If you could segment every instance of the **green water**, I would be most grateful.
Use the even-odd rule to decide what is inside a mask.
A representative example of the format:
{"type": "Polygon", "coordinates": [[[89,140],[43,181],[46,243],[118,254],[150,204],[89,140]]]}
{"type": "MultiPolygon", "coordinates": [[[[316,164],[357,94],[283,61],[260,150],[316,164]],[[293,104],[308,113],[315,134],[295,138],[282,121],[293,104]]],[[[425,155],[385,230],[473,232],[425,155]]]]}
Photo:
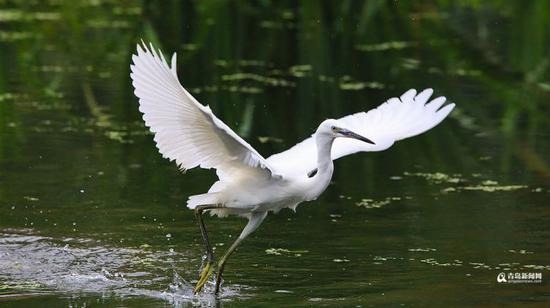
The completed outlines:
{"type": "MultiPolygon", "coordinates": [[[[337,1],[332,2],[100,1],[0,1],[0,306],[25,307],[36,305],[81,307],[100,304],[112,306],[261,305],[283,306],[294,305],[353,306],[392,305],[549,305],[550,251],[550,168],[547,163],[550,152],[550,6],[548,1],[467,1],[461,6],[442,1],[431,2],[337,1]],[[228,262],[222,294],[217,298],[206,292],[197,297],[191,295],[203,254],[202,240],[191,211],[184,206],[188,195],[205,192],[216,178],[213,171],[192,170],[182,175],[175,165],[161,158],[142,122],[129,78],[130,56],[141,38],[156,44],[168,54],[178,52],[180,79],[196,96],[265,156],[281,151],[311,134],[322,120],[368,109],[411,88],[431,88],[458,105],[449,118],[429,133],[400,142],[385,152],[359,154],[336,161],[333,182],[319,200],[270,216],[228,262]],[[541,283],[498,283],[496,277],[500,273],[541,273],[541,283]]],[[[241,218],[206,219],[218,256],[227,248],[246,223],[241,218]]]]}

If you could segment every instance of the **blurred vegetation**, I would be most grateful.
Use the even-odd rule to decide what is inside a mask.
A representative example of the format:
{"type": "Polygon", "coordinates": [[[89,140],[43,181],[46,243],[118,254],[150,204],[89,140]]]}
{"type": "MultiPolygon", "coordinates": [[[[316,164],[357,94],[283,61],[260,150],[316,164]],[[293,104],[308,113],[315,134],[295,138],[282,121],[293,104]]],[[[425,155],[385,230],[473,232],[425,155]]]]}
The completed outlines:
{"type": "MultiPolygon", "coordinates": [[[[460,130],[446,131],[425,140],[436,139],[454,149],[451,159],[475,156],[470,149],[461,148],[462,139],[474,135],[496,134],[510,143],[509,152],[522,158],[530,168],[540,174],[549,175],[546,163],[537,153],[537,139],[545,130],[550,112],[547,101],[550,95],[549,51],[550,41],[550,2],[546,1],[301,1],[115,1],[93,0],[71,1],[0,1],[0,157],[13,157],[19,143],[29,135],[25,128],[30,124],[36,130],[44,129],[44,121],[62,120],[72,124],[54,133],[65,134],[63,130],[80,129],[123,142],[146,132],[141,123],[129,78],[130,57],[140,39],[153,43],[167,53],[178,52],[180,78],[202,102],[212,105],[217,114],[266,153],[281,150],[311,133],[321,120],[371,108],[411,87],[418,88],[432,87],[459,104],[454,116],[460,130]],[[51,113],[40,113],[35,110],[46,110],[51,113]]],[[[509,154],[502,164],[508,169],[511,163],[509,154]]],[[[412,151],[425,151],[426,146],[420,145],[412,151]]]]}

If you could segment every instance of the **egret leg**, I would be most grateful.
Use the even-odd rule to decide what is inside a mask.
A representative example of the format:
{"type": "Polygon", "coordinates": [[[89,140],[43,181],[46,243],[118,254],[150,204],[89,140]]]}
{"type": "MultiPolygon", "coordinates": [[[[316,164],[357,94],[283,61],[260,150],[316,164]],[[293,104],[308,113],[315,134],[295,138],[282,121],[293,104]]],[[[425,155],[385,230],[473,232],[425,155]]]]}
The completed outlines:
{"type": "Polygon", "coordinates": [[[216,281],[215,290],[215,294],[218,294],[219,292],[220,287],[222,278],[222,274],[224,270],[226,262],[229,257],[240,244],[244,239],[244,238],[239,237],[230,247],[223,257],[221,259],[218,265],[218,271],[216,281]]]}
{"type": "Polygon", "coordinates": [[[206,251],[207,262],[199,276],[199,279],[194,289],[195,294],[199,292],[203,287],[206,283],[208,279],[213,273],[215,264],[213,251],[209,240],[208,235],[203,219],[202,215],[204,211],[209,209],[220,208],[220,205],[198,205],[195,209],[195,213],[203,239],[205,245],[206,251]]]}
{"type": "Polygon", "coordinates": [[[220,287],[222,279],[222,275],[228,258],[236,249],[246,237],[256,230],[265,218],[268,212],[253,212],[249,218],[249,221],[237,239],[230,247],[221,259],[218,265],[218,271],[216,281],[215,290],[215,294],[218,294],[220,287]]]}

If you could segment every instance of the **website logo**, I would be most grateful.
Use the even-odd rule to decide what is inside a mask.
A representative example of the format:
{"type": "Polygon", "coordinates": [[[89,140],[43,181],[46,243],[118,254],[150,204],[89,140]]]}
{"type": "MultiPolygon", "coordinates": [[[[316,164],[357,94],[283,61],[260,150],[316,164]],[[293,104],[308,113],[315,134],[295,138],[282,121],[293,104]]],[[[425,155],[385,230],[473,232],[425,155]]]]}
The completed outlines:
{"type": "Polygon", "coordinates": [[[502,272],[498,274],[496,279],[498,283],[506,283],[510,284],[523,283],[542,283],[542,273],[538,272],[535,273],[531,272],[502,272]]]}

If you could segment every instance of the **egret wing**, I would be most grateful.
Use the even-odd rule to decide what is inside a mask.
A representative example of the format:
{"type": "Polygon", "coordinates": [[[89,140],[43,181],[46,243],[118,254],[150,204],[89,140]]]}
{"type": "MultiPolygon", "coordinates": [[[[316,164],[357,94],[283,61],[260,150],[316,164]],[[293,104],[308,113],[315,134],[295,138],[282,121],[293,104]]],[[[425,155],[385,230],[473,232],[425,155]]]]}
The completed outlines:
{"type": "MultiPolygon", "coordinates": [[[[415,89],[410,89],[398,98],[391,98],[376,108],[366,112],[361,112],[343,117],[338,120],[343,127],[372,140],[376,144],[369,144],[355,139],[343,138],[337,138],[334,142],[331,155],[333,160],[358,152],[382,151],[390,147],[394,142],[420,134],[432,128],[441,122],[454,108],[454,104],[449,104],[441,108],[446,101],[446,97],[438,97],[427,103],[433,93],[433,89],[427,89],[418,94],[415,89]]],[[[273,155],[266,160],[280,174],[305,174],[315,170],[317,163],[317,152],[314,134],[309,138],[297,144],[293,147],[283,152],[273,155]]]]}
{"type": "Polygon", "coordinates": [[[156,51],[151,44],[150,49],[144,44],[137,46],[137,55],[132,55],[131,76],[135,90],[135,94],[139,99],[139,109],[143,114],[143,118],[146,124],[154,134],[154,140],[159,151],[164,157],[175,161],[181,169],[189,169],[199,166],[203,168],[215,168],[219,171],[228,172],[232,170],[246,168],[257,168],[272,174],[268,162],[254,149],[224,123],[213,114],[210,108],[199,103],[179,82],[176,71],[176,54],[173,55],[170,68],[161,53],[156,51]]]}

